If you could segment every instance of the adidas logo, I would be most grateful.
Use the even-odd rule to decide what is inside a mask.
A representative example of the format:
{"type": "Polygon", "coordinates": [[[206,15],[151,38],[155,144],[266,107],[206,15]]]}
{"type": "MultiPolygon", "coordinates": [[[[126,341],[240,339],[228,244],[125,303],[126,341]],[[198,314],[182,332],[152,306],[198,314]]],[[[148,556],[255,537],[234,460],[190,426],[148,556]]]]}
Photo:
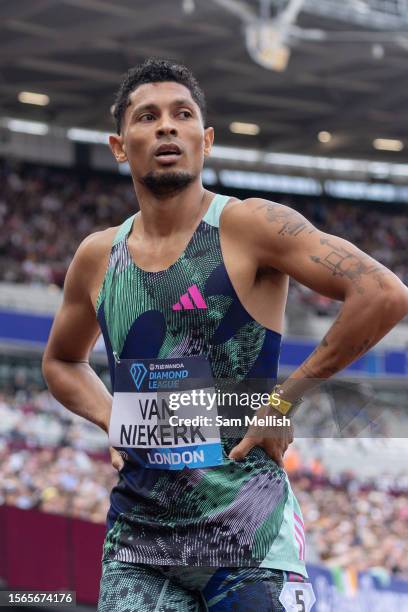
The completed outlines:
{"type": "Polygon", "coordinates": [[[188,309],[207,309],[207,305],[196,284],[195,284],[188,288],[187,292],[180,297],[179,301],[172,306],[172,310],[177,311],[188,309]]]}

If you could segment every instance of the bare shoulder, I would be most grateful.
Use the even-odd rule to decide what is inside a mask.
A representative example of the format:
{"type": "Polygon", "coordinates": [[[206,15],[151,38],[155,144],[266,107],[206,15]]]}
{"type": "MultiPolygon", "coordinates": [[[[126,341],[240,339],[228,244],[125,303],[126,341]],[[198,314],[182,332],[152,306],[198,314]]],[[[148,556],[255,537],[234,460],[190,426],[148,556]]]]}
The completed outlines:
{"type": "Polygon", "coordinates": [[[64,288],[65,290],[76,287],[92,294],[94,287],[100,283],[108,264],[112,243],[118,229],[118,225],[104,230],[95,232],[84,238],[78,247],[69,267],[66,278],[64,288]]]}
{"type": "Polygon", "coordinates": [[[83,239],[78,248],[75,257],[77,256],[85,260],[89,260],[90,263],[109,255],[112,245],[113,240],[118,230],[119,226],[114,226],[103,230],[92,233],[83,239]]]}
{"type": "Polygon", "coordinates": [[[276,202],[254,197],[243,200],[231,200],[226,207],[224,218],[225,229],[228,231],[245,232],[246,237],[253,238],[259,235],[263,235],[266,229],[269,236],[273,234],[277,237],[296,236],[305,231],[310,232],[314,231],[313,225],[301,214],[293,208],[276,202]]]}
{"type": "Polygon", "coordinates": [[[276,202],[260,198],[253,197],[242,200],[235,199],[231,199],[225,207],[225,216],[229,218],[231,222],[240,220],[247,221],[263,218],[269,221],[274,220],[284,220],[291,217],[303,217],[296,210],[286,205],[276,202]]]}
{"type": "Polygon", "coordinates": [[[278,203],[255,197],[242,200],[235,198],[230,199],[224,209],[223,216],[224,225],[250,223],[259,218],[265,216],[265,212],[272,210],[276,212],[280,210],[282,215],[283,210],[292,210],[287,207],[278,203]]]}
{"type": "Polygon", "coordinates": [[[240,233],[245,231],[245,236],[256,230],[260,223],[273,217],[281,219],[291,215],[292,209],[278,203],[255,197],[242,200],[234,199],[229,200],[223,211],[222,220],[224,230],[228,233],[231,231],[240,233]]]}

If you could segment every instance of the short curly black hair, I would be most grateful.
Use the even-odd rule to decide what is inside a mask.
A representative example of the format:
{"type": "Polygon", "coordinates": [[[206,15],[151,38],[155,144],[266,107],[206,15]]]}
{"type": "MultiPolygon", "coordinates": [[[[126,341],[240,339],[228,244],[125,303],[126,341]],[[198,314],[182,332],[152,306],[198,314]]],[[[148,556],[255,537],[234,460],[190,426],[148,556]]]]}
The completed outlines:
{"type": "Polygon", "coordinates": [[[196,102],[200,109],[204,125],[206,124],[206,103],[205,96],[198,82],[190,70],[183,65],[175,63],[169,60],[151,58],[146,60],[141,64],[133,68],[129,69],[116,94],[112,113],[115,121],[117,133],[120,134],[122,122],[126,109],[129,103],[129,95],[139,86],[146,83],[169,82],[169,81],[179,83],[188,88],[194,101],[196,102]]]}

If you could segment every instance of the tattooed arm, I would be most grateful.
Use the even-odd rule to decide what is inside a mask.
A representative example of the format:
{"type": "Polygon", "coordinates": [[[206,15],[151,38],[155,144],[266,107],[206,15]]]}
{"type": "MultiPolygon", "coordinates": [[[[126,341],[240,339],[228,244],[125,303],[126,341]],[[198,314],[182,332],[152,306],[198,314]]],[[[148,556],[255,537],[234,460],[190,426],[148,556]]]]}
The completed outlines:
{"type": "Polygon", "coordinates": [[[408,313],[408,290],[392,272],[346,240],[319,231],[298,212],[286,206],[255,198],[246,200],[236,218],[236,224],[245,229],[247,248],[252,251],[259,268],[271,267],[289,275],[304,285],[321,294],[344,302],[338,317],[312,355],[292,374],[290,378],[327,378],[341,370],[374,345],[408,313]]]}
{"type": "MultiPolygon", "coordinates": [[[[306,219],[296,211],[285,206],[258,199],[250,199],[235,207],[234,214],[229,216],[228,229],[240,237],[240,248],[245,246],[258,269],[270,267],[292,277],[304,285],[321,294],[344,302],[339,315],[317,348],[306,360],[282,385],[282,398],[292,402],[318,383],[318,379],[326,379],[338,372],[374,345],[400,320],[408,313],[408,290],[394,274],[346,240],[320,232],[306,219]]],[[[250,428],[245,436],[231,451],[229,457],[236,460],[242,459],[255,446],[260,446],[282,467],[285,450],[293,440],[292,427],[282,427],[274,432],[269,426],[267,434],[250,428]]],[[[270,405],[261,409],[267,414],[274,414],[270,405]]]]}

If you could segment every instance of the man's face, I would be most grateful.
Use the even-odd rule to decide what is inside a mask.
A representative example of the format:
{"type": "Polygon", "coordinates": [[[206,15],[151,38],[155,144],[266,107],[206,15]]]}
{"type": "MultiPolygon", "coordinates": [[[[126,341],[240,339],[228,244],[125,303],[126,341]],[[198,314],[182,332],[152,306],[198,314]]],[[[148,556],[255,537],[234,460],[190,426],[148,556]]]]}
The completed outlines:
{"type": "Polygon", "coordinates": [[[134,179],[141,181],[147,176],[153,176],[161,180],[165,174],[172,175],[177,174],[196,177],[200,174],[204,161],[204,156],[209,154],[213,139],[213,129],[204,127],[199,107],[193,99],[188,88],[176,82],[161,82],[155,83],[143,84],[130,94],[129,101],[122,124],[121,137],[111,137],[111,146],[118,161],[129,161],[134,179]]]}

